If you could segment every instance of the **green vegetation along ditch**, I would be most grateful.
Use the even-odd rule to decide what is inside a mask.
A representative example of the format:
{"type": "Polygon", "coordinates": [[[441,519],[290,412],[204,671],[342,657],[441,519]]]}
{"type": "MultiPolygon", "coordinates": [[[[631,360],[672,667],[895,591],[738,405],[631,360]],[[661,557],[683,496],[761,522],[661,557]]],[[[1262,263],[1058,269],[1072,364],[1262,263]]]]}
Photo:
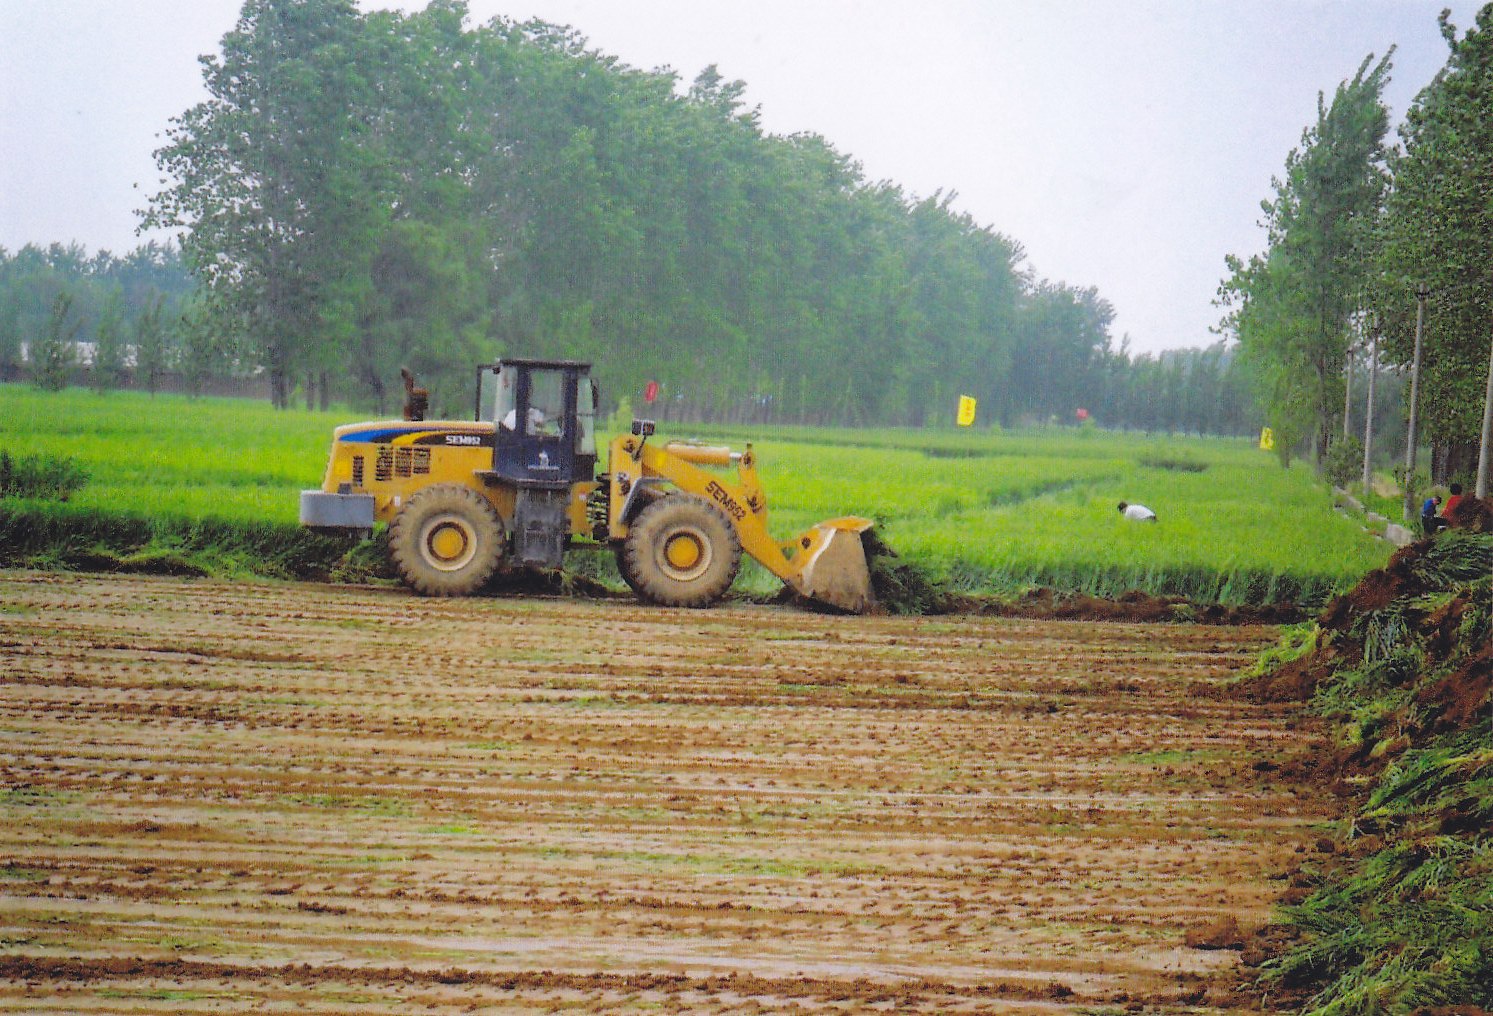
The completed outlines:
{"type": "Polygon", "coordinates": [[[0,498],[33,498],[65,501],[75,492],[87,483],[88,475],[79,464],[70,458],[60,458],[44,455],[34,455],[14,458],[6,451],[0,448],[0,498]]]}
{"type": "Polygon", "coordinates": [[[381,550],[372,542],[354,544],[284,524],[147,516],[33,502],[0,503],[0,566],[132,572],[175,575],[364,581],[386,575],[381,550]]]}
{"type": "MultiPolygon", "coordinates": [[[[1387,559],[1388,547],[1333,510],[1331,496],[1303,466],[1285,469],[1246,440],[1163,439],[1068,428],[1034,432],[927,430],[734,429],[661,424],[662,437],[754,443],[771,503],[771,531],[787,536],[825,518],[851,513],[875,518],[879,540],[898,554],[872,562],[879,591],[888,608],[910,612],[958,608],[972,597],[1013,599],[1044,588],[1062,597],[1119,598],[1131,592],[1204,604],[1320,603],[1387,559]],[[1129,523],[1114,509],[1119,500],[1146,503],[1161,515],[1158,525],[1129,523]]],[[[65,496],[38,488],[9,492],[0,501],[1,565],[65,568],[126,568],[184,573],[365,580],[387,576],[377,544],[353,546],[302,531],[296,523],[299,490],[319,484],[333,426],[358,419],[357,414],[274,410],[254,401],[72,390],[53,394],[1,385],[0,446],[12,462],[67,472],[75,479],[65,496]]],[[[568,558],[568,583],[623,589],[607,552],[581,552],[568,558]]],[[[769,598],[781,587],[755,565],[744,568],[737,592],[769,598]]]]}
{"type": "Polygon", "coordinates": [[[1318,846],[1321,860],[1296,872],[1281,926],[1266,930],[1251,956],[1274,1001],[1292,1001],[1319,1016],[1493,1008],[1493,694],[1493,518],[1486,511],[1470,530],[1451,530],[1398,552],[1386,568],[1369,573],[1350,593],[1332,602],[1313,626],[1294,630],[1243,689],[1250,697],[1304,702],[1327,721],[1334,734],[1319,758],[1307,762],[1307,775],[1345,796],[1350,805],[1335,838],[1318,846]]]}

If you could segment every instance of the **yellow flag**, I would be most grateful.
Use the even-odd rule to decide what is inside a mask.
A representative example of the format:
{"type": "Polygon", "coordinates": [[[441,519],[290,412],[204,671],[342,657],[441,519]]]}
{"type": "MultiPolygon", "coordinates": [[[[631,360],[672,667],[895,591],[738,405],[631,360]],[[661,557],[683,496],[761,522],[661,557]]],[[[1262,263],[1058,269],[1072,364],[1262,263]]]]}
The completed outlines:
{"type": "Polygon", "coordinates": [[[1270,427],[1263,427],[1261,433],[1259,443],[1259,447],[1263,450],[1269,451],[1273,450],[1275,446],[1273,432],[1270,427]]]}
{"type": "Polygon", "coordinates": [[[966,427],[973,424],[976,412],[977,400],[972,396],[961,395],[959,399],[957,421],[958,425],[966,427]]]}

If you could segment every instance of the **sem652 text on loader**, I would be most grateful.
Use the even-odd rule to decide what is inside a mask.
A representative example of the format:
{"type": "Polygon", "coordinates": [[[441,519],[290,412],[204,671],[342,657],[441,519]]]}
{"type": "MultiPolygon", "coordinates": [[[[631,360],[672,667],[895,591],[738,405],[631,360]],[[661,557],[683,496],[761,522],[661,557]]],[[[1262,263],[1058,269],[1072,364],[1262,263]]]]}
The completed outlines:
{"type": "Polygon", "coordinates": [[[670,606],[705,606],[722,599],[735,578],[743,550],[803,597],[848,612],[865,612],[873,600],[862,534],[872,526],[868,520],[850,516],[825,521],[784,543],[773,539],[767,529],[768,507],[750,444],[740,454],[723,447],[651,442],[654,423],[635,420],[629,433],[610,441],[605,472],[597,476],[596,419],[598,395],[585,362],[509,358],[477,368],[476,407],[473,421],[424,421],[423,394],[406,383],[415,401],[406,405],[406,419],[351,424],[336,428],[321,489],[301,492],[300,523],[320,531],[369,531],[386,522],[389,553],[402,579],[421,595],[464,596],[478,591],[499,569],[561,567],[565,549],[581,542],[610,546],[624,581],[645,601],[670,606]],[[483,419],[484,388],[492,388],[491,414],[483,419]]]}

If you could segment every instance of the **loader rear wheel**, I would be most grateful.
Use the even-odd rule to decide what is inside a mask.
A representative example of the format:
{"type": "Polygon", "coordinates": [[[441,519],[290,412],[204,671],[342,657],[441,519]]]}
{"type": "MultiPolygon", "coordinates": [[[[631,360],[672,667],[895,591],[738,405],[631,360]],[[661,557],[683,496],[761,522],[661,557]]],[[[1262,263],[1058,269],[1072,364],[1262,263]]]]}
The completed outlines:
{"type": "Polygon", "coordinates": [[[416,591],[427,596],[466,596],[476,591],[491,578],[502,557],[502,523],[489,502],[473,489],[457,484],[438,484],[416,493],[388,526],[389,553],[403,580],[416,591]]]}
{"type": "Polygon", "coordinates": [[[696,607],[712,604],[725,594],[739,571],[741,552],[739,537],[724,515],[701,498],[677,493],[660,499],[643,509],[631,525],[622,548],[619,567],[624,578],[644,600],[667,606],[696,607]]]}

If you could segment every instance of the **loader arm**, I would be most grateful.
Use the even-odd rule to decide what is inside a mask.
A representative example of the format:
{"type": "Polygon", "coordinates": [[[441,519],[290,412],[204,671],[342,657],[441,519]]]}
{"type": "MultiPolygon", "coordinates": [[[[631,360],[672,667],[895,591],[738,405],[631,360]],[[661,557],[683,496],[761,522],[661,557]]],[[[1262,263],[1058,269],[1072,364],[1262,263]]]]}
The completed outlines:
{"type": "Polygon", "coordinates": [[[682,492],[700,497],[718,509],[736,531],[742,550],[798,593],[843,610],[862,613],[872,602],[869,574],[860,534],[871,527],[871,521],[851,515],[823,522],[784,543],[773,538],[768,529],[768,501],[757,471],[755,455],[749,443],[740,454],[723,447],[675,443],[649,444],[644,436],[626,435],[615,439],[610,446],[609,537],[614,541],[626,539],[630,523],[630,495],[636,487],[665,481],[682,492]],[[735,481],[728,474],[708,471],[701,466],[726,467],[736,466],[735,481]]]}

